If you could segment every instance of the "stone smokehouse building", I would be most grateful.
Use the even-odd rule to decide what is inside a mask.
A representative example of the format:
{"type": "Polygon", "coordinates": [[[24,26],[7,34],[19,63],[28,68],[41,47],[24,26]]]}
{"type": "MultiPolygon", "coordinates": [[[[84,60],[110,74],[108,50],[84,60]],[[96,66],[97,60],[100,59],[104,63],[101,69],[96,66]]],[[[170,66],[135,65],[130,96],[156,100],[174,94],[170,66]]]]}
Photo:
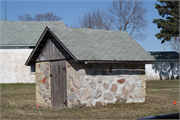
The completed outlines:
{"type": "Polygon", "coordinates": [[[114,103],[118,102],[120,103],[143,102],[145,101],[146,92],[145,91],[146,84],[145,71],[145,64],[154,62],[154,58],[147,52],[130,36],[124,31],[101,30],[91,29],[74,28],[60,27],[46,27],[32,52],[27,60],[25,64],[28,66],[35,65],[36,67],[36,101],[39,106],[43,106],[53,108],[73,107],[90,106],[99,106],[104,105],[108,103],[114,103]]]}

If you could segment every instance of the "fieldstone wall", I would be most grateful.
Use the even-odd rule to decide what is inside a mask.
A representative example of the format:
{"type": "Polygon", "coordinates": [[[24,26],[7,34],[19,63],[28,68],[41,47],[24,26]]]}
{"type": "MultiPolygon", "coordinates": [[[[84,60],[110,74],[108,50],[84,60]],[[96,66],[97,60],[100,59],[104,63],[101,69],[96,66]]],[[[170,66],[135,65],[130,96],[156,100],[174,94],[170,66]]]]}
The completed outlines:
{"type": "Polygon", "coordinates": [[[91,64],[77,63],[73,60],[68,60],[67,63],[67,85],[68,103],[68,107],[82,107],[86,105],[87,106],[102,106],[107,104],[108,103],[123,103],[140,102],[144,102],[146,94],[145,90],[146,86],[145,71],[145,65],[131,64],[91,64]]]}
{"type": "Polygon", "coordinates": [[[44,107],[50,107],[51,102],[50,87],[50,63],[48,62],[38,62],[40,63],[36,63],[36,104],[37,102],[39,106],[44,107]]]}

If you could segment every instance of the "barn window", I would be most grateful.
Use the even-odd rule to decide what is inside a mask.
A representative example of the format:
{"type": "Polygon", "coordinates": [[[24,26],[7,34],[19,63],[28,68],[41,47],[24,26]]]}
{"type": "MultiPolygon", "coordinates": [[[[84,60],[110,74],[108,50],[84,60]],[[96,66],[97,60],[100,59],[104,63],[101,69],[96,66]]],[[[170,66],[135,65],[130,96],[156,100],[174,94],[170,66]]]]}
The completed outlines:
{"type": "Polygon", "coordinates": [[[35,74],[35,66],[33,65],[34,66],[30,66],[31,74],[35,74]]]}

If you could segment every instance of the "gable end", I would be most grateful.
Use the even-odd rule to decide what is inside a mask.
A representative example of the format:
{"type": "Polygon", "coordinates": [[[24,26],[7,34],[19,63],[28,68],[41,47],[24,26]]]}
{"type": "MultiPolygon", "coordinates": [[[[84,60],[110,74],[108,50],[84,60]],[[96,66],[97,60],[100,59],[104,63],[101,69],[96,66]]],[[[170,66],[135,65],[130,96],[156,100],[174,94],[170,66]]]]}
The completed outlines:
{"type": "Polygon", "coordinates": [[[41,52],[38,56],[36,60],[36,62],[44,61],[59,60],[64,59],[71,58],[71,57],[61,45],[52,37],[48,38],[50,39],[47,39],[46,43],[41,51],[41,52]]]}
{"type": "Polygon", "coordinates": [[[46,27],[37,43],[36,44],[35,48],[33,50],[27,60],[25,64],[26,65],[28,66],[35,65],[36,62],[43,61],[57,60],[62,59],[67,59],[72,58],[71,56],[64,48],[59,42],[59,39],[57,42],[57,37],[56,39],[54,35],[51,35],[53,34],[49,31],[48,27],[46,27]]]}

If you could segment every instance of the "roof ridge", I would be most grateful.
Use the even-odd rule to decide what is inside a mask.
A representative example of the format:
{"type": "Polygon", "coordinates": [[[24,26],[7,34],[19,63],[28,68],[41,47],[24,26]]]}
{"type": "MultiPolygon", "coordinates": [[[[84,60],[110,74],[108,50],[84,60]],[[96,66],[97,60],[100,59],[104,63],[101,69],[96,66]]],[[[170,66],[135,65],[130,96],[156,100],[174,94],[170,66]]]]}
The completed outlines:
{"type": "Polygon", "coordinates": [[[0,22],[65,22],[63,21],[13,21],[9,20],[5,21],[4,20],[0,20],[0,22]]]}
{"type": "MultiPolygon", "coordinates": [[[[175,52],[177,51],[147,51],[150,52],[165,52],[163,53],[168,52],[175,52]]],[[[177,52],[177,53],[178,53],[179,52],[177,52]]]]}
{"type": "Polygon", "coordinates": [[[102,31],[112,31],[115,32],[113,31],[118,32],[124,32],[128,33],[126,31],[122,31],[114,30],[108,30],[100,29],[88,28],[79,28],[67,27],[69,29],[77,29],[90,30],[95,30],[99,31],[97,30],[102,31]]]}

